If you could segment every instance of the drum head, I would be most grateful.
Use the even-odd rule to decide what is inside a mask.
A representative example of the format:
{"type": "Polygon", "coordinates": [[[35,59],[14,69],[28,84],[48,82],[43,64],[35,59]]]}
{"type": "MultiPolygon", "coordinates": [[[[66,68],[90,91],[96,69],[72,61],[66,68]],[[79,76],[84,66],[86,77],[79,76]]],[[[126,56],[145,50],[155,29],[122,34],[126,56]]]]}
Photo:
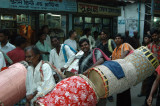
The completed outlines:
{"type": "Polygon", "coordinates": [[[103,79],[100,73],[99,73],[95,70],[92,69],[89,73],[88,76],[90,80],[95,86],[96,91],[98,96],[101,98],[103,98],[105,95],[105,86],[103,80],[103,79]]]}

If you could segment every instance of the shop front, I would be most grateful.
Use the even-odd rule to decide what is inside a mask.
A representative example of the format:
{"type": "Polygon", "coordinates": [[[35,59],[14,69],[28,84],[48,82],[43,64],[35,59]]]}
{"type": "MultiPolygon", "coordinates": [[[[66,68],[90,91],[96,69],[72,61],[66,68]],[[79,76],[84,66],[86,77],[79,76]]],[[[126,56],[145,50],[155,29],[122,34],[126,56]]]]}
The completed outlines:
{"type": "Polygon", "coordinates": [[[86,28],[90,28],[91,30],[92,36],[94,31],[95,31],[99,32],[103,30],[107,31],[110,35],[112,38],[117,32],[117,17],[121,15],[121,10],[118,8],[104,6],[91,4],[83,3],[79,2],[78,5],[78,14],[74,14],[73,17],[73,27],[77,32],[79,36],[82,36],[83,34],[83,30],[86,28]]]}
{"type": "MultiPolygon", "coordinates": [[[[27,36],[26,38],[32,39],[33,34],[37,35],[39,31],[40,28],[44,25],[48,25],[50,29],[53,29],[50,31],[53,31],[54,35],[58,35],[60,37],[64,39],[65,36],[68,31],[67,23],[69,19],[68,20],[68,15],[73,13],[77,12],[77,5],[76,0],[69,0],[71,1],[65,0],[20,0],[1,0],[0,3],[0,10],[1,14],[0,23],[0,28],[4,29],[8,29],[11,33],[17,33],[21,35],[27,36]]],[[[36,40],[32,42],[34,43],[37,39],[37,37],[34,37],[36,40]]]]}

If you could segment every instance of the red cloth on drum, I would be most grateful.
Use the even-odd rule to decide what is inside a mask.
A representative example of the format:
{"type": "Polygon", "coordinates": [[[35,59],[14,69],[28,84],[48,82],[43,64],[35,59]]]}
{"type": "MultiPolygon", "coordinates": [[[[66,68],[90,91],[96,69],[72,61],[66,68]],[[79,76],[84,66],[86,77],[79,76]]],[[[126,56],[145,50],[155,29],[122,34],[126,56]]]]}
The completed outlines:
{"type": "Polygon", "coordinates": [[[67,78],[58,83],[54,89],[54,90],[49,93],[45,96],[41,98],[38,98],[38,102],[41,103],[46,106],[52,106],[50,105],[61,106],[92,106],[96,106],[97,100],[96,94],[95,93],[92,87],[82,78],[78,76],[72,76],[74,77],[67,78]]]}
{"type": "Polygon", "coordinates": [[[156,69],[156,71],[158,74],[159,76],[160,74],[160,64],[156,69]]]}

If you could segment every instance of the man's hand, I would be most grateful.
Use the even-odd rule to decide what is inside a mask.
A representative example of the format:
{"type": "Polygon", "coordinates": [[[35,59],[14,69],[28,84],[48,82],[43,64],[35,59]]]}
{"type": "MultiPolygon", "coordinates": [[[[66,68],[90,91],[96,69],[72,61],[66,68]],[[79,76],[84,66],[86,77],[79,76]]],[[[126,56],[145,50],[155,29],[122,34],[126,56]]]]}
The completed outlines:
{"type": "Polygon", "coordinates": [[[32,94],[27,96],[26,97],[27,101],[30,102],[34,97],[32,94]]]}
{"type": "Polygon", "coordinates": [[[151,106],[152,102],[152,98],[153,99],[150,95],[149,98],[147,100],[147,104],[150,106],[151,106]]]}
{"type": "Polygon", "coordinates": [[[44,52],[44,54],[49,55],[51,53],[47,52],[44,52]]]}
{"type": "Polygon", "coordinates": [[[87,71],[83,72],[83,75],[87,75],[87,74],[89,70],[90,69],[86,70],[87,71]]]}
{"type": "Polygon", "coordinates": [[[67,68],[62,67],[61,70],[61,72],[64,72],[67,68]]]}
{"type": "Polygon", "coordinates": [[[36,90],[33,94],[26,96],[27,101],[29,102],[36,96],[38,92],[36,90]]]}
{"type": "Polygon", "coordinates": [[[25,106],[30,106],[30,103],[28,102],[26,102],[25,106]]]}

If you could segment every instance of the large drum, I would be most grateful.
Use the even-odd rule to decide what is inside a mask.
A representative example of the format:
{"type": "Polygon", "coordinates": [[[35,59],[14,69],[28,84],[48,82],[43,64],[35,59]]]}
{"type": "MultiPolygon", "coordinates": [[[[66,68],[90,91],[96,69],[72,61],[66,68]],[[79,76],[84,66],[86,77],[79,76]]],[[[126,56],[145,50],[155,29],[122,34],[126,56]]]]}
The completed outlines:
{"type": "MultiPolygon", "coordinates": [[[[1,72],[0,73],[0,102],[4,104],[4,106],[11,106],[15,104],[25,97],[26,91],[25,83],[27,71],[25,66],[24,65],[20,63],[17,63],[12,65],[5,70],[1,72]]],[[[26,66],[28,65],[24,62],[26,65],[26,66]]]]}
{"type": "Polygon", "coordinates": [[[67,106],[96,106],[97,103],[99,98],[98,97],[96,92],[95,91],[95,87],[90,80],[86,77],[82,75],[78,75],[80,76],[73,76],[65,79],[58,83],[54,89],[54,90],[49,93],[45,96],[37,100],[37,103],[42,106],[50,106],[54,105],[57,106],[61,106],[65,104],[67,106]]]}
{"type": "Polygon", "coordinates": [[[88,73],[88,77],[96,87],[96,91],[99,97],[101,98],[105,98],[110,96],[114,94],[120,93],[137,84],[145,79],[151,75],[153,75],[152,74],[159,63],[156,57],[145,47],[141,47],[133,52],[133,53],[129,55],[125,58],[124,59],[120,59],[108,62],[108,63],[115,62],[119,64],[122,69],[125,76],[122,78],[117,78],[111,69],[104,65],[100,65],[90,69],[88,73]]]}

